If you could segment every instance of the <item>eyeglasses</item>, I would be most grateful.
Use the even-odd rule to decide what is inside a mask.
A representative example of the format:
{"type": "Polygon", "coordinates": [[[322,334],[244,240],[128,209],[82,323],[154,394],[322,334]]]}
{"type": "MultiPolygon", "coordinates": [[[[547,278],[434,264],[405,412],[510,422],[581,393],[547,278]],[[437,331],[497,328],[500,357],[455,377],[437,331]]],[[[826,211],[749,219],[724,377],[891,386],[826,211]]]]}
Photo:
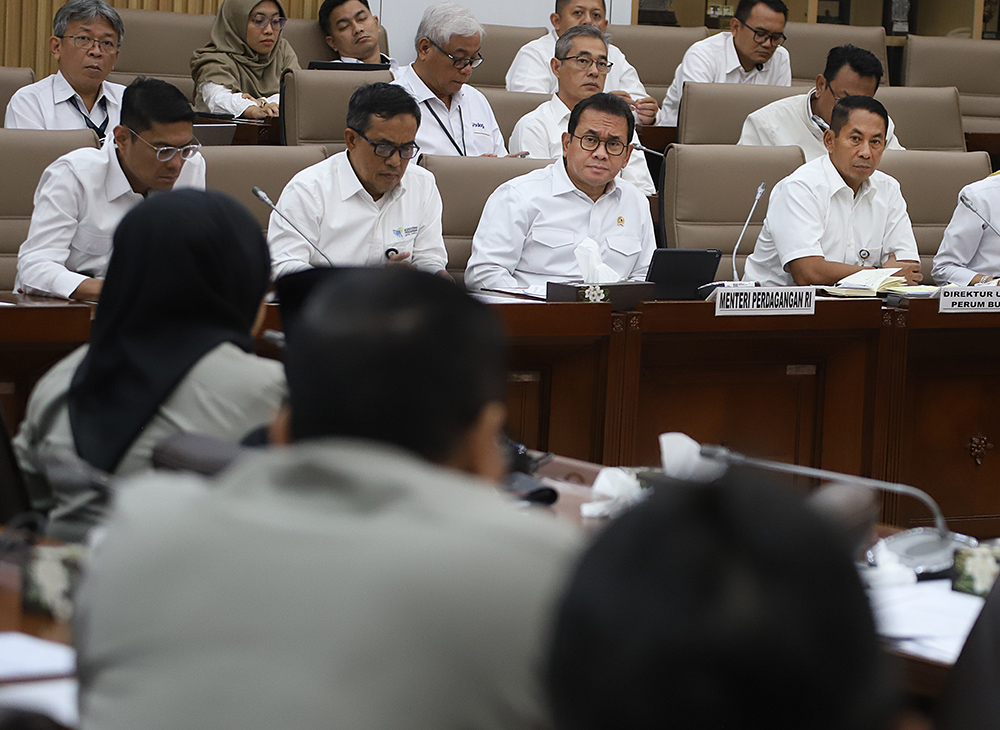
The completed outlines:
{"type": "Polygon", "coordinates": [[[202,145],[197,142],[180,147],[166,146],[158,147],[150,143],[129,127],[126,127],[131,133],[135,137],[141,140],[148,146],[155,150],[156,154],[156,159],[161,162],[167,162],[173,159],[176,154],[180,153],[182,160],[189,160],[199,151],[202,145]]]}
{"type": "Polygon", "coordinates": [[[120,42],[109,40],[99,40],[83,35],[75,35],[73,36],[58,36],[59,38],[70,40],[75,47],[82,50],[88,51],[93,47],[95,43],[98,44],[102,52],[112,54],[117,53],[120,48],[120,42]]]}
{"type": "Polygon", "coordinates": [[[745,27],[753,32],[755,42],[762,45],[767,41],[770,40],[772,46],[781,46],[788,38],[782,33],[771,33],[764,29],[751,27],[742,21],[738,21],[745,27]]]}
{"type": "Polygon", "coordinates": [[[376,143],[360,132],[353,130],[363,139],[373,146],[374,150],[374,154],[378,157],[388,159],[398,152],[401,160],[409,160],[416,156],[419,150],[419,146],[413,143],[400,146],[396,146],[385,143],[376,143]]]}
{"type": "Polygon", "coordinates": [[[452,61],[452,65],[458,70],[462,70],[469,66],[474,69],[481,65],[485,59],[478,53],[472,58],[459,58],[454,56],[446,51],[439,45],[428,39],[433,46],[452,61]]]}
{"type": "Polygon", "coordinates": [[[287,21],[287,17],[278,17],[268,18],[266,15],[258,14],[251,18],[250,22],[260,29],[264,29],[270,24],[272,28],[280,32],[287,21]]]}
{"type": "Polygon", "coordinates": [[[602,74],[608,74],[614,63],[598,59],[595,59],[588,56],[577,55],[575,56],[568,56],[559,60],[564,62],[572,60],[579,71],[589,71],[592,65],[596,65],[598,73],[602,74]]]}
{"type": "Polygon", "coordinates": [[[607,153],[611,156],[620,156],[625,150],[626,144],[615,138],[611,138],[604,140],[591,134],[586,134],[581,136],[575,135],[571,135],[575,138],[579,139],[581,148],[586,151],[596,151],[603,142],[607,153]]]}

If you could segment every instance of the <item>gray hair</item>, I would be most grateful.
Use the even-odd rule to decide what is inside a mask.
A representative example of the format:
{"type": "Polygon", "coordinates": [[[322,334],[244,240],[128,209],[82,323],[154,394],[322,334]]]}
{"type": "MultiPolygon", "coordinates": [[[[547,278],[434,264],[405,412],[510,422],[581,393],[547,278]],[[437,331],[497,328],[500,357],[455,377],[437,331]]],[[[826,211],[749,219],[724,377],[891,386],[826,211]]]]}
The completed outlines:
{"type": "Polygon", "coordinates": [[[578,37],[587,37],[599,39],[603,42],[606,48],[610,45],[611,36],[607,33],[604,33],[595,26],[591,25],[578,25],[570,28],[563,33],[558,39],[555,45],[554,57],[558,59],[564,59],[570,54],[572,47],[573,40],[578,37]]]}
{"type": "Polygon", "coordinates": [[[445,46],[453,35],[464,36],[479,35],[481,39],[485,34],[485,29],[467,8],[449,2],[439,2],[427,8],[418,27],[415,39],[415,47],[423,37],[440,46],[445,46]]]}
{"type": "Polygon", "coordinates": [[[58,10],[54,17],[53,24],[53,36],[64,36],[70,21],[87,21],[97,19],[102,19],[110,25],[117,35],[119,45],[123,40],[125,33],[124,25],[117,11],[104,0],[70,0],[58,10]]]}

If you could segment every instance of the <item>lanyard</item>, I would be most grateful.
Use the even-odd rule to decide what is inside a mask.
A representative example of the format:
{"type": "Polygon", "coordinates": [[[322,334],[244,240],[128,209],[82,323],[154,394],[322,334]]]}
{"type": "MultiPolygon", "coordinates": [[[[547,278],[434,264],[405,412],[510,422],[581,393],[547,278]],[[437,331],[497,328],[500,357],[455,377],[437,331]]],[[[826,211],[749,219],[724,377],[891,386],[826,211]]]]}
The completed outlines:
{"type": "Polygon", "coordinates": [[[462,133],[462,147],[459,146],[449,130],[444,124],[430,105],[425,99],[424,104],[430,112],[446,135],[451,143],[455,148],[460,156],[467,156],[464,134],[464,122],[460,104],[458,108],[462,133]]]}
{"type": "Polygon", "coordinates": [[[97,103],[105,113],[105,121],[99,126],[95,125],[88,114],[84,110],[77,101],[76,97],[69,97],[69,102],[79,111],[86,123],[87,127],[95,132],[100,140],[103,142],[108,124],[109,118],[107,111],[107,104],[106,97],[102,97],[97,103]]]}

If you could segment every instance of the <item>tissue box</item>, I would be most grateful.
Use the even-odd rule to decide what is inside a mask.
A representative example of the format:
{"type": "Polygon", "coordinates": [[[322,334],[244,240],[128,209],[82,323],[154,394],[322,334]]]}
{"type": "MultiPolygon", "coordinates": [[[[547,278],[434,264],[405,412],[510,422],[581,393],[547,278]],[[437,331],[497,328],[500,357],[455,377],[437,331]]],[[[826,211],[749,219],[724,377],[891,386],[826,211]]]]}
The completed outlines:
{"type": "Polygon", "coordinates": [[[633,282],[629,281],[610,284],[591,284],[571,282],[565,283],[547,282],[546,300],[560,302],[610,302],[614,311],[631,310],[640,302],[655,300],[655,282],[633,282]]]}
{"type": "Polygon", "coordinates": [[[962,547],[957,549],[954,557],[953,590],[980,596],[984,596],[988,594],[1000,570],[1000,546],[985,544],[978,547],[962,547]]]}

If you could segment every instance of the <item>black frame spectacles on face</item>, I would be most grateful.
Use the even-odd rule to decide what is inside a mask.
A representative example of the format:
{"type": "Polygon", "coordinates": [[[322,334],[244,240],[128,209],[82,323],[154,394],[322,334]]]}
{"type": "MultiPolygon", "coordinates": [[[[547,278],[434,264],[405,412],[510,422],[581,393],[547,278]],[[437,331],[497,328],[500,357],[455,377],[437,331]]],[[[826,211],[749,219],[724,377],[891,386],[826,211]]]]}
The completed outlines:
{"type": "Polygon", "coordinates": [[[143,138],[136,132],[130,128],[126,127],[133,137],[138,138],[155,151],[157,160],[161,162],[167,162],[173,159],[179,152],[182,160],[189,160],[199,151],[202,145],[196,139],[194,143],[180,147],[166,146],[158,147],[152,144],[143,138]]]}
{"type": "Polygon", "coordinates": [[[627,145],[616,138],[602,139],[591,134],[579,135],[573,135],[573,137],[579,139],[581,148],[586,151],[591,152],[596,151],[603,143],[608,155],[613,156],[619,156],[623,154],[627,145]],[[586,143],[585,140],[592,140],[586,143]],[[612,145],[616,151],[613,151],[612,145]]]}
{"type": "Polygon", "coordinates": [[[485,59],[478,51],[473,58],[459,58],[454,56],[446,51],[440,46],[429,39],[428,40],[433,46],[452,61],[452,65],[458,70],[462,70],[469,66],[474,69],[481,65],[485,59]]]}
{"type": "Polygon", "coordinates": [[[120,43],[116,41],[95,39],[85,35],[78,35],[68,36],[57,36],[62,39],[69,39],[75,47],[81,50],[88,51],[96,44],[99,46],[102,52],[111,54],[116,53],[120,50],[120,43]]]}
{"type": "Polygon", "coordinates": [[[275,29],[280,32],[286,23],[288,18],[279,16],[278,17],[270,18],[261,14],[257,14],[249,21],[261,30],[265,29],[270,24],[275,29]]]}
{"type": "Polygon", "coordinates": [[[744,27],[753,32],[754,41],[759,44],[763,45],[766,40],[770,40],[772,45],[776,47],[781,45],[787,40],[787,36],[782,33],[771,33],[765,29],[752,27],[741,21],[739,21],[744,27]]]}
{"type": "Polygon", "coordinates": [[[614,63],[578,54],[573,56],[568,56],[559,60],[564,62],[570,60],[575,60],[578,68],[582,71],[589,71],[592,65],[596,65],[598,73],[603,75],[608,74],[614,63]]]}
{"type": "Polygon", "coordinates": [[[398,153],[401,160],[407,160],[412,159],[419,153],[419,145],[412,143],[407,145],[397,146],[385,143],[376,143],[357,130],[353,130],[363,139],[372,145],[374,154],[378,157],[385,159],[390,159],[394,154],[398,153]]]}

